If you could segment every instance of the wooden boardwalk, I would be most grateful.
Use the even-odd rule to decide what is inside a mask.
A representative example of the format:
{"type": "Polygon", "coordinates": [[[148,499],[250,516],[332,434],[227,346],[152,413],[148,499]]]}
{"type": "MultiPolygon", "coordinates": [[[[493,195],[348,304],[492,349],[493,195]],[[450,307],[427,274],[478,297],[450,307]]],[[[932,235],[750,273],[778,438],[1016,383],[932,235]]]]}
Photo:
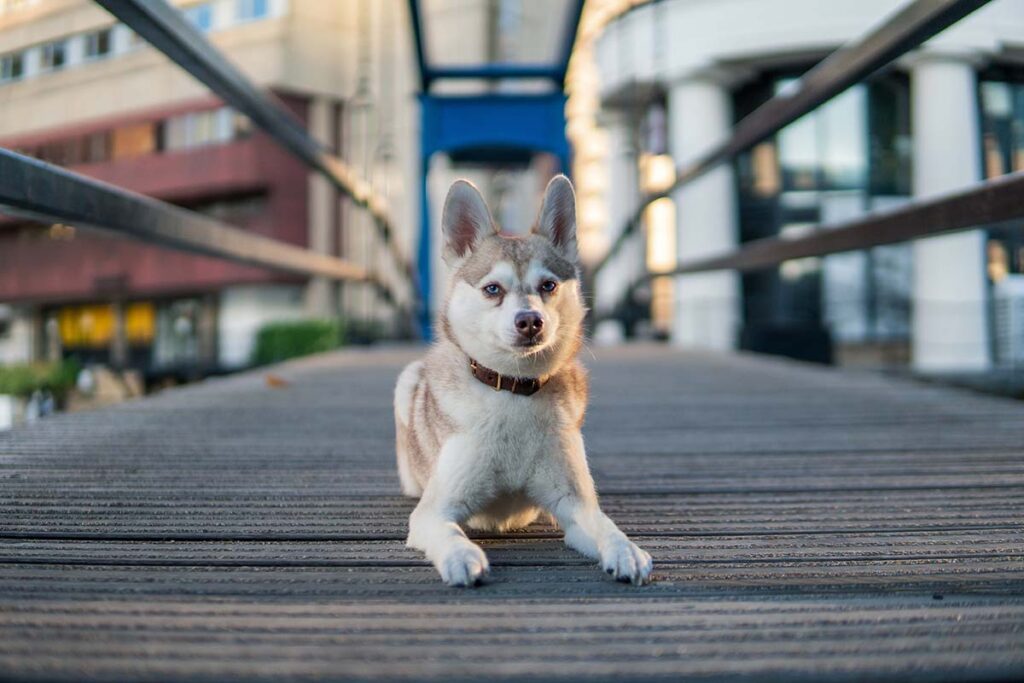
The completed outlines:
{"type": "Polygon", "coordinates": [[[1024,678],[1024,404],[938,387],[755,358],[682,355],[655,346],[598,351],[593,361],[592,405],[585,433],[605,510],[655,558],[656,583],[643,589],[615,583],[592,563],[563,548],[553,528],[482,540],[493,564],[490,584],[478,590],[449,589],[403,540],[412,503],[396,494],[389,392],[405,351],[350,352],[301,361],[276,370],[290,385],[270,388],[261,372],[213,381],[90,414],[64,416],[0,437],[0,679],[13,680],[437,679],[460,680],[584,679],[588,681],[695,678],[769,680],[865,679],[982,680],[1024,678]]]}

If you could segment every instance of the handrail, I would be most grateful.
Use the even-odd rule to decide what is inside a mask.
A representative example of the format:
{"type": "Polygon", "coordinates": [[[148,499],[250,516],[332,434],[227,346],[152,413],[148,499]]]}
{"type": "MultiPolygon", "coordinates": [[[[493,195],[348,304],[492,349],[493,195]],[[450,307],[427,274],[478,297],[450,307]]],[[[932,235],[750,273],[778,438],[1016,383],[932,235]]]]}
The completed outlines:
{"type": "Polygon", "coordinates": [[[152,45],[207,86],[223,100],[248,117],[281,145],[309,167],[319,172],[356,205],[370,212],[379,235],[408,281],[413,295],[417,295],[416,281],[411,261],[399,251],[384,200],[342,160],[332,154],[309,134],[301,122],[280,103],[266,94],[225,58],[181,12],[164,0],[95,0],[101,6],[144,38],[152,45]]]}
{"type": "Polygon", "coordinates": [[[376,276],[365,268],[341,259],[246,231],[191,211],[102,182],[0,147],[0,208],[11,214],[109,231],[172,248],[297,274],[321,276],[339,280],[369,283],[383,293],[387,291],[376,276]]]}
{"type": "MultiPolygon", "coordinates": [[[[626,290],[626,297],[630,297],[637,287],[653,278],[692,274],[720,270],[755,271],[793,259],[816,257],[898,243],[925,237],[1001,223],[1024,216],[1024,171],[1019,171],[960,190],[837,224],[818,226],[813,233],[796,238],[774,237],[748,242],[736,249],[722,254],[685,262],[670,270],[649,272],[634,281],[626,290]]],[[[1024,223],[1018,222],[1009,225],[1024,230],[1024,223]]],[[[598,318],[610,317],[599,313],[598,318]]]]}
{"type": "Polygon", "coordinates": [[[666,189],[644,196],[600,261],[591,269],[594,274],[598,273],[615,255],[631,234],[638,229],[645,208],[654,201],[670,196],[673,192],[773,135],[783,128],[937,34],[989,2],[989,0],[915,0],[866,35],[837,50],[809,71],[790,88],[769,100],[737,124],[731,137],[689,165],[678,169],[675,182],[666,189]]]}

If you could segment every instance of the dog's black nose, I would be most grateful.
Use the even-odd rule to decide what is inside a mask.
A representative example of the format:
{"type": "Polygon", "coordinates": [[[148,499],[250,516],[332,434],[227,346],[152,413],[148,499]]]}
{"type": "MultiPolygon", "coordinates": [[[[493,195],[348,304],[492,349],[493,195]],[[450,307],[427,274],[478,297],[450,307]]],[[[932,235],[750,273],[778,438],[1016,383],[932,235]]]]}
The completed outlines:
{"type": "Polygon", "coordinates": [[[526,339],[531,340],[538,336],[542,331],[544,323],[542,316],[538,312],[532,311],[522,311],[516,314],[514,321],[516,329],[520,336],[526,339]]]}

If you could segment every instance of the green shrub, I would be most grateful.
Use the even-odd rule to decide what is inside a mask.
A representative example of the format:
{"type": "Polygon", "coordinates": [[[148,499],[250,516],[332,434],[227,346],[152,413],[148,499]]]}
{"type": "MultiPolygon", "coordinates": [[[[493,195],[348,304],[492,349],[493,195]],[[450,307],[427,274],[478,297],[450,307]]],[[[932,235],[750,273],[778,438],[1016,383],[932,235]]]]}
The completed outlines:
{"type": "Polygon", "coordinates": [[[251,361],[255,365],[263,365],[282,361],[288,359],[335,349],[342,345],[345,337],[342,323],[337,320],[302,320],[270,323],[260,328],[257,334],[251,361]]]}
{"type": "Polygon", "coordinates": [[[8,394],[28,398],[34,391],[46,389],[59,398],[64,396],[74,385],[79,371],[79,364],[71,359],[59,362],[10,365],[0,367],[0,394],[8,394]]]}

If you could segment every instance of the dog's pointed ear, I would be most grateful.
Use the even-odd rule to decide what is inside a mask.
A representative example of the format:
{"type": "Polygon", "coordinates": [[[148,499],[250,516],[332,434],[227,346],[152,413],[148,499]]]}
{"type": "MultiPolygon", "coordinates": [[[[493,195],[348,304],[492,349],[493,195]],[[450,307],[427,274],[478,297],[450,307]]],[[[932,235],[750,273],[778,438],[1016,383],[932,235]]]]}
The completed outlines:
{"type": "Polygon", "coordinates": [[[576,199],[572,184],[566,176],[558,175],[551,180],[546,189],[540,213],[533,232],[547,238],[563,257],[573,262],[578,260],[576,233],[576,199]]]}
{"type": "Polygon", "coordinates": [[[442,223],[445,238],[444,259],[449,265],[462,258],[472,251],[483,237],[498,232],[484,199],[477,188],[467,180],[455,180],[449,191],[444,205],[442,223]]]}

